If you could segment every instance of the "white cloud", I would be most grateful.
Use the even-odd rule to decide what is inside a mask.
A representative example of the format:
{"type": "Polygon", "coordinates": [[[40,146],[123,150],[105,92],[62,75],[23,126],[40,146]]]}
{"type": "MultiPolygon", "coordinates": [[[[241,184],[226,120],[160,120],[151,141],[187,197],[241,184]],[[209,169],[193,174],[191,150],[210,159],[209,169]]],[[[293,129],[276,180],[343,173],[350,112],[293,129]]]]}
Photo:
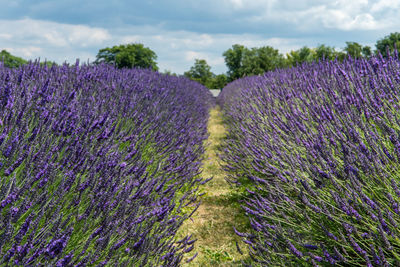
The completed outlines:
{"type": "Polygon", "coordinates": [[[26,58],[27,57],[29,58],[42,51],[43,50],[39,47],[32,46],[29,46],[25,47],[21,47],[17,48],[11,47],[5,47],[4,49],[9,52],[15,54],[21,55],[26,58]]]}
{"type": "MultiPolygon", "coordinates": [[[[14,54],[28,59],[45,58],[61,63],[65,61],[74,63],[76,58],[93,61],[99,49],[121,44],[134,43],[142,43],[156,52],[158,65],[161,71],[167,69],[177,73],[182,73],[190,68],[193,64],[195,59],[206,59],[215,74],[225,72],[226,68],[222,54],[234,44],[241,44],[248,47],[272,46],[284,54],[306,45],[311,47],[321,43],[336,46],[348,40],[339,40],[335,43],[325,41],[332,29],[341,31],[354,32],[362,30],[369,36],[370,31],[380,29],[391,30],[395,25],[399,25],[399,18],[395,16],[378,16],[375,12],[388,12],[388,6],[393,6],[392,0],[382,0],[374,4],[364,0],[313,1],[309,0],[299,0],[295,2],[286,0],[277,1],[261,0],[248,1],[242,0],[223,0],[224,4],[230,5],[230,13],[234,8],[233,16],[244,10],[245,16],[231,17],[235,20],[242,22],[244,26],[265,26],[265,34],[249,33],[226,34],[218,33],[199,33],[182,30],[166,30],[167,23],[160,22],[156,25],[131,26],[127,25],[109,30],[102,28],[83,25],[76,25],[24,18],[20,20],[0,20],[0,50],[5,48],[14,54]],[[279,28],[282,22],[291,27],[290,32],[279,32],[279,28]],[[284,37],[294,33],[299,37],[294,38],[284,37]],[[321,34],[318,37],[313,33],[317,31],[321,34]],[[274,27],[278,27],[274,32],[270,29],[274,27]]],[[[377,39],[376,34],[369,37],[374,43],[377,39]]],[[[383,30],[378,37],[384,36],[383,30]]]]}
{"type": "Polygon", "coordinates": [[[243,1],[241,0],[230,0],[230,1],[233,5],[233,6],[237,8],[241,8],[243,5],[243,1]]]}
{"type": "Polygon", "coordinates": [[[227,0],[226,3],[229,6],[233,7],[233,9],[240,10],[248,10],[264,8],[270,9],[279,1],[275,0],[227,0]]]}
{"type": "Polygon", "coordinates": [[[156,39],[149,36],[142,38],[149,46],[153,48],[159,56],[159,66],[161,70],[168,69],[180,73],[188,70],[194,63],[195,59],[205,59],[212,68],[211,70],[216,74],[221,73],[226,71],[225,63],[222,54],[234,44],[241,44],[249,48],[254,47],[266,46],[268,45],[278,49],[281,53],[285,54],[291,50],[300,48],[305,43],[298,39],[270,38],[266,38],[260,35],[244,34],[209,34],[205,40],[213,40],[208,43],[203,41],[205,37],[191,32],[167,32],[163,31],[163,43],[159,44],[156,39]],[[175,65],[173,62],[175,58],[175,65]],[[176,66],[172,67],[173,64],[176,66]]]}
{"type": "Polygon", "coordinates": [[[82,44],[80,45],[85,46],[102,43],[110,39],[111,37],[107,30],[99,28],[93,28],[86,26],[80,25],[76,25],[78,26],[73,26],[67,29],[68,33],[68,40],[70,43],[77,44],[82,44]]]}
{"type": "Polygon", "coordinates": [[[44,39],[50,44],[56,46],[63,47],[68,46],[68,42],[67,41],[63,35],[56,31],[48,31],[43,34],[44,39]]]}
{"type": "Polygon", "coordinates": [[[126,35],[128,36],[123,36],[121,39],[121,43],[124,44],[131,43],[135,43],[139,41],[140,40],[140,36],[136,35],[126,35]]]}
{"type": "MultiPolygon", "coordinates": [[[[1,49],[5,48],[16,55],[27,59],[46,58],[61,63],[65,61],[74,62],[76,58],[80,58],[87,59],[88,53],[84,50],[104,45],[112,37],[106,29],[91,27],[84,25],[76,25],[59,23],[47,21],[26,18],[19,20],[0,20],[0,40],[3,39],[0,45],[5,46],[0,48],[1,49]]],[[[90,58],[94,58],[91,54],[90,58]]]]}
{"type": "Polygon", "coordinates": [[[242,44],[248,47],[256,47],[269,45],[279,49],[280,53],[286,53],[293,49],[297,49],[304,45],[303,40],[292,38],[269,38],[261,35],[253,34],[200,34],[188,31],[168,31],[158,26],[146,26],[142,27],[132,26],[113,32],[112,39],[105,43],[107,47],[118,44],[137,43],[141,43],[155,51],[158,57],[157,61],[160,69],[162,71],[167,69],[177,73],[182,73],[188,70],[194,63],[194,59],[205,59],[212,68],[211,70],[216,74],[226,72],[226,67],[222,54],[234,44],[242,44]]]}
{"type": "Polygon", "coordinates": [[[400,1],[396,0],[381,0],[377,1],[359,0],[343,0],[329,1],[331,0],[316,1],[298,0],[300,1],[284,0],[278,1],[258,0],[254,1],[228,0],[232,9],[247,10],[253,11],[244,17],[240,18],[242,22],[250,25],[263,24],[267,25],[273,23],[277,25],[285,23],[292,25],[293,29],[297,29],[306,32],[313,32],[324,29],[335,29],[347,31],[356,30],[376,30],[394,28],[400,24],[400,18],[397,13],[400,13],[400,1]]]}
{"type": "Polygon", "coordinates": [[[187,51],[183,54],[185,55],[184,57],[187,62],[194,63],[195,59],[205,59],[209,65],[220,65],[224,64],[224,59],[222,56],[216,57],[210,53],[201,52],[191,51],[187,51]]]}
{"type": "Polygon", "coordinates": [[[26,47],[17,49],[17,51],[21,51],[21,52],[24,56],[29,58],[40,53],[43,50],[40,47],[30,46],[26,47]]]}
{"type": "Polygon", "coordinates": [[[188,61],[194,61],[196,59],[203,59],[207,56],[203,53],[194,51],[187,51],[183,54],[185,54],[185,60],[188,61]]]}
{"type": "Polygon", "coordinates": [[[47,21],[29,19],[29,17],[21,20],[0,20],[0,31],[3,37],[7,35],[9,40],[11,35],[12,38],[22,41],[26,38],[33,40],[38,43],[49,43],[56,46],[64,47],[73,45],[76,46],[84,46],[102,43],[110,39],[110,35],[106,29],[91,27],[84,25],[77,25],[65,24],[47,21]]]}
{"type": "Polygon", "coordinates": [[[10,34],[4,33],[0,33],[0,39],[4,39],[8,40],[12,38],[12,35],[10,34]]]}
{"type": "Polygon", "coordinates": [[[327,28],[331,28],[343,30],[347,31],[352,30],[374,30],[382,28],[386,25],[381,22],[376,21],[372,15],[368,13],[361,14],[352,16],[347,13],[343,12],[343,10],[326,10],[323,16],[320,16],[320,21],[321,19],[323,25],[327,28]]]}
{"type": "Polygon", "coordinates": [[[239,43],[250,48],[269,45],[279,49],[282,54],[301,47],[301,40],[295,39],[273,38],[266,38],[260,35],[250,34],[202,34],[186,31],[167,31],[157,26],[147,26],[143,27],[133,26],[111,32],[104,29],[80,25],[71,25],[31,19],[24,19],[14,21],[0,20],[0,37],[2,41],[0,49],[5,49],[18,56],[28,59],[41,58],[61,63],[66,62],[74,63],[77,57],[84,61],[89,60],[93,62],[99,49],[120,44],[135,43],[141,43],[155,51],[158,56],[158,65],[161,71],[168,69],[177,73],[182,73],[190,68],[194,63],[194,59],[205,59],[215,74],[225,72],[226,68],[222,54],[234,44],[239,43]]]}
{"type": "Polygon", "coordinates": [[[334,2],[308,9],[302,14],[318,23],[321,22],[324,27],[330,29],[337,29],[346,31],[355,30],[374,30],[381,29],[387,26],[387,23],[383,20],[379,20],[374,17],[374,14],[370,10],[370,3],[366,0],[336,0],[334,2]]]}
{"type": "Polygon", "coordinates": [[[329,4],[325,5],[328,6],[328,9],[332,8],[338,10],[342,10],[346,13],[352,13],[352,14],[361,12],[366,6],[367,8],[369,3],[368,0],[350,0],[352,1],[346,0],[337,0],[333,2],[331,3],[333,4],[329,4]]]}
{"type": "Polygon", "coordinates": [[[208,34],[201,34],[197,36],[192,36],[195,38],[184,39],[182,40],[186,46],[199,47],[208,47],[212,45],[213,45],[214,41],[212,36],[208,34]]]}
{"type": "Polygon", "coordinates": [[[386,10],[389,9],[393,10],[394,9],[399,9],[400,7],[400,1],[396,0],[380,0],[372,5],[371,10],[371,12],[381,12],[386,10]]]}

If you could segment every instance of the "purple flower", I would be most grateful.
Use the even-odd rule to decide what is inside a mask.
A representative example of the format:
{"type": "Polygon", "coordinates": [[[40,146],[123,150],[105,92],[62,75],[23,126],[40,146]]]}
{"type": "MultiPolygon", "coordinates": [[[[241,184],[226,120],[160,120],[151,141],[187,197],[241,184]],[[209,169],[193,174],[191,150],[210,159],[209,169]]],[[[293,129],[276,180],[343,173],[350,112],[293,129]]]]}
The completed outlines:
{"type": "Polygon", "coordinates": [[[121,246],[125,244],[126,240],[124,237],[123,239],[122,239],[115,244],[114,245],[112,249],[113,250],[118,250],[121,246]]]}
{"type": "Polygon", "coordinates": [[[303,257],[303,255],[301,251],[297,250],[295,246],[289,241],[287,241],[287,244],[289,249],[296,257],[301,258],[303,257]]]}
{"type": "Polygon", "coordinates": [[[389,250],[392,250],[393,248],[390,243],[386,236],[386,234],[384,230],[383,229],[381,224],[378,224],[378,231],[382,240],[385,245],[385,248],[389,250]]]}
{"type": "Polygon", "coordinates": [[[0,202],[0,207],[3,208],[9,204],[14,202],[17,198],[17,195],[14,193],[12,193],[8,195],[5,199],[0,202]]]}
{"type": "Polygon", "coordinates": [[[132,247],[132,249],[136,250],[140,248],[139,247],[143,244],[144,240],[144,237],[141,237],[143,238],[139,238],[141,239],[135,243],[134,244],[132,247]]]}
{"type": "Polygon", "coordinates": [[[365,256],[366,255],[366,251],[361,248],[357,242],[355,242],[355,241],[349,234],[348,236],[349,241],[350,239],[350,243],[355,251],[362,256],[365,256]]]}
{"type": "Polygon", "coordinates": [[[126,162],[122,162],[120,165],[121,168],[125,168],[127,165],[127,163],[126,162]]]}
{"type": "Polygon", "coordinates": [[[336,262],[336,261],[330,253],[325,249],[323,249],[323,253],[325,258],[329,263],[334,265],[336,262]]]}
{"type": "Polygon", "coordinates": [[[362,233],[361,236],[366,239],[368,239],[370,237],[368,233],[362,233]]]}
{"type": "Polygon", "coordinates": [[[336,247],[334,247],[335,254],[336,256],[339,260],[339,261],[344,262],[346,261],[345,257],[342,255],[336,247]]]}
{"type": "Polygon", "coordinates": [[[56,239],[50,242],[48,246],[46,247],[45,252],[52,258],[53,258],[57,255],[60,254],[65,247],[67,243],[64,237],[59,239],[56,239]]]}
{"type": "Polygon", "coordinates": [[[313,254],[309,252],[308,254],[309,254],[312,259],[317,261],[318,262],[322,262],[323,260],[323,258],[319,256],[313,254]]]}
{"type": "Polygon", "coordinates": [[[385,255],[384,257],[384,252],[381,247],[378,247],[379,253],[379,258],[381,261],[383,266],[388,267],[389,267],[389,265],[387,261],[386,260],[385,255]]]}
{"type": "Polygon", "coordinates": [[[12,145],[10,145],[6,147],[3,151],[3,156],[7,158],[10,157],[13,149],[12,145]]]}
{"type": "Polygon", "coordinates": [[[318,246],[310,244],[305,244],[302,246],[308,249],[314,250],[318,249],[318,246]]]}

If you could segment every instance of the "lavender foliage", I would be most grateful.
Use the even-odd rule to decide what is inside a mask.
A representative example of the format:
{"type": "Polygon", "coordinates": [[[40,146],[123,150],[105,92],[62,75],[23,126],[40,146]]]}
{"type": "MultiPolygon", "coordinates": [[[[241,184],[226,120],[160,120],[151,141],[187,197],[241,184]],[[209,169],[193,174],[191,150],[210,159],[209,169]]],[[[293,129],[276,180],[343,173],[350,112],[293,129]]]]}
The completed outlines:
{"type": "Polygon", "coordinates": [[[207,137],[208,110],[213,104],[213,97],[206,88],[185,78],[172,77],[147,70],[117,70],[110,66],[68,65],[48,67],[35,62],[16,69],[9,69],[0,65],[0,265],[41,266],[84,266],[88,265],[171,266],[179,265],[184,253],[190,250],[193,242],[190,237],[178,241],[175,237],[178,228],[190,215],[197,198],[197,187],[203,181],[199,177],[199,170],[203,152],[203,142],[207,137]]]}
{"type": "Polygon", "coordinates": [[[272,266],[289,265],[298,266],[316,264],[326,266],[333,264],[348,266],[400,266],[400,214],[399,210],[400,196],[400,60],[395,56],[385,59],[379,56],[368,59],[349,59],[341,63],[333,61],[307,64],[294,68],[269,72],[261,76],[248,77],[233,82],[225,87],[218,99],[223,108],[228,133],[223,150],[224,169],[229,172],[230,181],[247,190],[242,190],[244,211],[250,218],[252,231],[240,234],[249,245],[250,255],[256,262],[269,262],[272,266]]]}

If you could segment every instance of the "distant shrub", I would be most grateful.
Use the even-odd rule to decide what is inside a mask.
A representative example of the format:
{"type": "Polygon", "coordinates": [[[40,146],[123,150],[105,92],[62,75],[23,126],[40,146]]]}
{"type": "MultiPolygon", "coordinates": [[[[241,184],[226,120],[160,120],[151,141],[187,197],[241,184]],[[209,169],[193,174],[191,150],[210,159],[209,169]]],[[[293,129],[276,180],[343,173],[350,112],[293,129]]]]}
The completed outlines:
{"type": "Polygon", "coordinates": [[[5,50],[2,50],[0,53],[0,63],[1,61],[4,65],[5,66],[11,68],[15,68],[27,63],[27,61],[19,57],[14,56],[5,50]]]}

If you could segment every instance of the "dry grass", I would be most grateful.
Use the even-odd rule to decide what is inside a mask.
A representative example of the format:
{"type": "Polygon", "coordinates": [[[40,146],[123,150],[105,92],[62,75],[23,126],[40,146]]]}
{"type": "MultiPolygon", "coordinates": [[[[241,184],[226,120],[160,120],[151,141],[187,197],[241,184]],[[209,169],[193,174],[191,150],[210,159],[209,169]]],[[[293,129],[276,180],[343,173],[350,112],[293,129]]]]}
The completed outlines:
{"type": "Polygon", "coordinates": [[[241,266],[241,260],[246,257],[238,253],[235,243],[241,240],[233,231],[233,226],[240,229],[246,226],[246,220],[240,211],[234,191],[226,181],[224,171],[220,168],[219,159],[216,153],[222,139],[225,135],[225,130],[222,124],[221,112],[218,106],[210,111],[210,118],[208,124],[208,130],[210,134],[206,147],[205,158],[203,162],[203,170],[202,174],[204,178],[215,177],[211,181],[205,184],[200,190],[206,194],[201,198],[202,204],[193,216],[180,229],[179,236],[184,236],[192,233],[194,238],[198,239],[195,244],[195,249],[185,258],[189,258],[197,252],[198,256],[190,263],[185,263],[184,259],[181,266],[241,266]]]}

